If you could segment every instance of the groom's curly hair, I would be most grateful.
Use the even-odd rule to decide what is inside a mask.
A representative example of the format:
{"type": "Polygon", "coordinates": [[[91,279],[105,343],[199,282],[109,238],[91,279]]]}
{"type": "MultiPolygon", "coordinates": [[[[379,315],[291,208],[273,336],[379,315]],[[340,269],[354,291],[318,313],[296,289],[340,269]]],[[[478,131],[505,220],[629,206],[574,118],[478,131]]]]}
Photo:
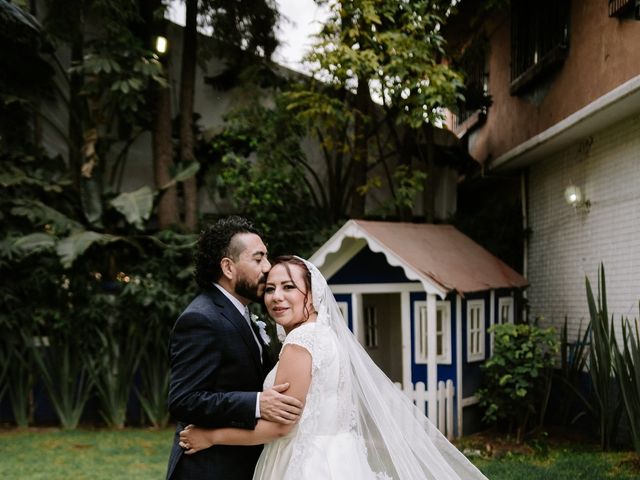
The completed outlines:
{"type": "Polygon", "coordinates": [[[219,220],[202,231],[199,238],[195,258],[195,278],[198,285],[203,290],[210,289],[213,283],[218,281],[222,274],[220,263],[223,257],[227,257],[236,260],[241,252],[237,251],[237,245],[232,245],[232,238],[238,233],[252,233],[260,235],[258,229],[247,219],[237,216],[231,216],[219,220]]]}

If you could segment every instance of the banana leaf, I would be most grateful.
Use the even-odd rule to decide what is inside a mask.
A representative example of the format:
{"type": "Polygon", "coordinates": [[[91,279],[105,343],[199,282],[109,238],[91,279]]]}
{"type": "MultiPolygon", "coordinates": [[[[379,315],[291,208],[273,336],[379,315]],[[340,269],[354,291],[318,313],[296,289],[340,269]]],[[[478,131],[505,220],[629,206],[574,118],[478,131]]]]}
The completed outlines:
{"type": "Polygon", "coordinates": [[[108,234],[104,234],[92,231],[81,231],[73,234],[59,241],[56,250],[59,257],[64,268],[70,268],[74,261],[86,251],[90,247],[95,243],[102,245],[118,241],[124,241],[130,243],[126,238],[108,234]]]}
{"type": "Polygon", "coordinates": [[[152,211],[155,194],[151,188],[145,186],[135,191],[121,193],[109,203],[126,218],[127,222],[133,225],[140,230],[144,229],[144,224],[150,217],[152,211]]]}

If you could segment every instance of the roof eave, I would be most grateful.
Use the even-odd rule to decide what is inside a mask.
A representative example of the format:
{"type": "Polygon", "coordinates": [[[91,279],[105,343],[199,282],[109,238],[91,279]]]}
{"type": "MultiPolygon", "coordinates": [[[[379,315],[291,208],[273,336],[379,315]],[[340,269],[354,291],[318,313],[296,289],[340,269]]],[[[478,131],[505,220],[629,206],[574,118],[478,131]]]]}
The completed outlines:
{"type": "Polygon", "coordinates": [[[398,257],[358,224],[356,220],[349,220],[323,245],[310,257],[309,261],[315,265],[325,274],[327,269],[325,264],[328,254],[337,252],[340,248],[345,238],[349,237],[365,240],[370,249],[374,252],[381,253],[384,255],[390,265],[402,268],[408,279],[421,282],[426,293],[430,294],[434,294],[444,299],[450,290],[436,283],[430,278],[422,274],[414,269],[404,261],[398,257]]]}

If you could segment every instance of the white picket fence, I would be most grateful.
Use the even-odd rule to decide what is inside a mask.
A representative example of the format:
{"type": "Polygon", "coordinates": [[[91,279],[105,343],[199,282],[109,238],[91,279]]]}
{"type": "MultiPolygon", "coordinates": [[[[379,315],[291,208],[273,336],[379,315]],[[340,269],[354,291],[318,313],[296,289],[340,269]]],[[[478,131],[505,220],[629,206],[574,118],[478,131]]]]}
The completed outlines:
{"type": "MultiPolygon", "coordinates": [[[[454,412],[455,414],[454,399],[455,389],[452,380],[438,381],[436,394],[437,402],[437,414],[435,419],[429,419],[440,431],[444,435],[451,440],[454,436],[454,412]]],[[[428,391],[425,386],[424,382],[418,382],[414,385],[410,384],[404,387],[399,383],[395,383],[396,387],[400,389],[418,408],[424,415],[427,415],[428,409],[428,391]]]]}

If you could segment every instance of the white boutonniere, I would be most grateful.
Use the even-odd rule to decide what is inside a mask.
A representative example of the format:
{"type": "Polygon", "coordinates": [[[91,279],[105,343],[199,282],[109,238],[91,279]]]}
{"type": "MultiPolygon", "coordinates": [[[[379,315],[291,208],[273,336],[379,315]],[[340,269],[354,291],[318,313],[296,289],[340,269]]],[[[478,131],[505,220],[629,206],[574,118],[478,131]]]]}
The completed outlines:
{"type": "Polygon", "coordinates": [[[266,332],[266,323],[263,321],[259,320],[258,316],[254,314],[251,314],[251,319],[254,324],[258,326],[259,334],[261,338],[265,345],[269,345],[271,341],[271,339],[267,333],[266,332]]]}

